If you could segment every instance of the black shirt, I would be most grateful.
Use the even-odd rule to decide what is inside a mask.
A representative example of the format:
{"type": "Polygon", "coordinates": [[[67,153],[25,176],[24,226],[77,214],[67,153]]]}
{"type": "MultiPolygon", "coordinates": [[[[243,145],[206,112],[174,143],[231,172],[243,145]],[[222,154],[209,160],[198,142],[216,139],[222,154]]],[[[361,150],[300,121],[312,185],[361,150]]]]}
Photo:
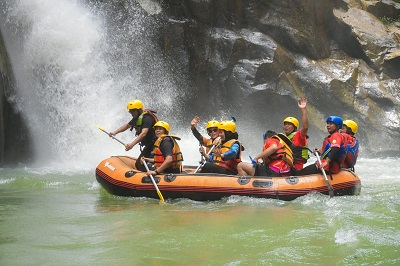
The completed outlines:
{"type": "MultiPolygon", "coordinates": [[[[156,139],[154,127],[154,125],[156,122],[153,116],[149,114],[144,114],[142,120],[141,131],[136,134],[137,135],[139,135],[144,128],[148,128],[149,130],[145,137],[144,138],[140,143],[142,146],[153,146],[154,143],[156,139]]],[[[137,119],[133,118],[128,124],[132,127],[136,127],[136,123],[137,119]]]]}
{"type": "Polygon", "coordinates": [[[164,158],[166,158],[168,156],[172,156],[173,154],[173,150],[174,144],[173,140],[169,137],[165,137],[161,143],[159,148],[164,158]]]}

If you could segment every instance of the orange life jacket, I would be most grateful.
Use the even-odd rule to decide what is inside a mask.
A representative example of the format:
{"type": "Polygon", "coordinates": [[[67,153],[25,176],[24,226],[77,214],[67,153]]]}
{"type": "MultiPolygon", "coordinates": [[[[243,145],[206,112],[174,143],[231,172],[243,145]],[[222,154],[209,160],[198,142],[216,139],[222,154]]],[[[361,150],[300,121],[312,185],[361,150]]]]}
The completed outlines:
{"type": "Polygon", "coordinates": [[[179,146],[176,140],[180,140],[180,138],[176,136],[172,136],[164,134],[158,138],[154,144],[153,153],[154,151],[154,164],[156,167],[160,167],[165,160],[165,158],[162,153],[159,147],[164,140],[165,138],[169,138],[173,141],[174,145],[173,147],[172,156],[173,160],[170,166],[174,169],[180,169],[181,165],[182,165],[183,157],[179,146]]]}
{"type": "Polygon", "coordinates": [[[238,140],[234,139],[231,139],[220,146],[221,150],[221,154],[223,154],[229,151],[233,145],[233,144],[237,143],[239,146],[239,152],[236,158],[235,159],[227,160],[223,160],[221,156],[216,156],[214,153],[213,163],[222,167],[232,172],[237,173],[237,166],[241,161],[241,152],[242,148],[241,144],[238,140]]]}
{"type": "Polygon", "coordinates": [[[206,153],[208,153],[212,147],[213,145],[213,141],[210,137],[209,139],[205,139],[206,141],[205,140],[204,145],[206,148],[206,153]]]}

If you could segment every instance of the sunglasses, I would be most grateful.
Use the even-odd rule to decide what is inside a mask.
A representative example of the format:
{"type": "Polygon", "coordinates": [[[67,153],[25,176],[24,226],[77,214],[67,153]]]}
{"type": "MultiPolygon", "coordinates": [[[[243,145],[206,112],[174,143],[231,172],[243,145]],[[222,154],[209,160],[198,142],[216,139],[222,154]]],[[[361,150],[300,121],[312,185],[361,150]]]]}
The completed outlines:
{"type": "Polygon", "coordinates": [[[208,129],[207,132],[210,133],[214,132],[218,132],[218,129],[208,129]]]}

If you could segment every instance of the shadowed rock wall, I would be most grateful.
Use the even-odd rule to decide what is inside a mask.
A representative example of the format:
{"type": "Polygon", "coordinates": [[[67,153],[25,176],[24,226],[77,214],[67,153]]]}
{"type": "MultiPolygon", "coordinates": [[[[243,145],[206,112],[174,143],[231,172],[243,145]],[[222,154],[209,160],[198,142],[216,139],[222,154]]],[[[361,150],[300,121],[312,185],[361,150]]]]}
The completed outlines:
{"type": "Polygon", "coordinates": [[[9,100],[13,95],[13,86],[14,82],[12,69],[9,63],[2,36],[1,31],[0,32],[0,108],[0,165],[16,165],[20,163],[28,163],[32,157],[31,142],[28,130],[25,126],[22,119],[21,114],[17,113],[13,107],[13,103],[9,100]]]}

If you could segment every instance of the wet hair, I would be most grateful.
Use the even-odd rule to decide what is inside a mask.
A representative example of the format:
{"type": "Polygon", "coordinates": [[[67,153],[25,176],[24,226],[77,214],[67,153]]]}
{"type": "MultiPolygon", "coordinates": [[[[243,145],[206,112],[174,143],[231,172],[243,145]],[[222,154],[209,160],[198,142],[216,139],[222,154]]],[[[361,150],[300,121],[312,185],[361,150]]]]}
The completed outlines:
{"type": "Polygon", "coordinates": [[[346,133],[352,136],[356,135],[354,134],[356,133],[353,133],[352,129],[346,125],[345,126],[344,123],[342,128],[346,127],[346,133]]]}
{"type": "Polygon", "coordinates": [[[271,137],[277,134],[277,133],[271,130],[267,130],[265,134],[263,134],[263,139],[266,140],[266,139],[271,137]]]}
{"type": "Polygon", "coordinates": [[[225,141],[228,141],[232,139],[238,139],[238,133],[236,132],[233,133],[229,131],[224,130],[225,134],[225,141]]]}

